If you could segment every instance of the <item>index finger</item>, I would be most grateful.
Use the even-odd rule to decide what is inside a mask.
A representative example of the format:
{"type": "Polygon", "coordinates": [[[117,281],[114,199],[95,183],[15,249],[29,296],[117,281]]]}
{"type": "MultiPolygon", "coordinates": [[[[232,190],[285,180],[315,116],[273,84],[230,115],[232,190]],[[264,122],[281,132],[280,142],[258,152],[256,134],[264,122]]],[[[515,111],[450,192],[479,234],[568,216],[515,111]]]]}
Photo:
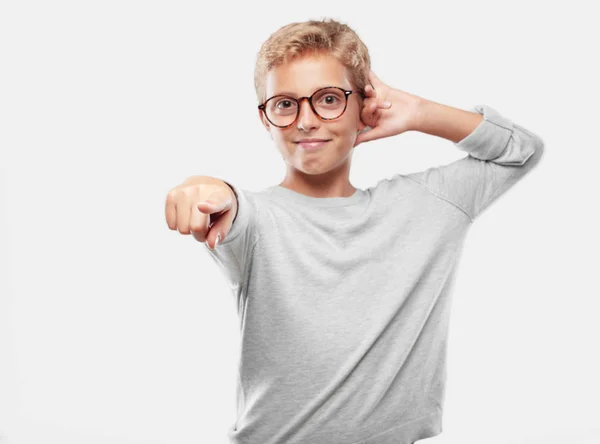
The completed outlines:
{"type": "Polygon", "coordinates": [[[371,84],[367,84],[364,89],[365,95],[367,97],[376,97],[376,91],[371,84]]]}

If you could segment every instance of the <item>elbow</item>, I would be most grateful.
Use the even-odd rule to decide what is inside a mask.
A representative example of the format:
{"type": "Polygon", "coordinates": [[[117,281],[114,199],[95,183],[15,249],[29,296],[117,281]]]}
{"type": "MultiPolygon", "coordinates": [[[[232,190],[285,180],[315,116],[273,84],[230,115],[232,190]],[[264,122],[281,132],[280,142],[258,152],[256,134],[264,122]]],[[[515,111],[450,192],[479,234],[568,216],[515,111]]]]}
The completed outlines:
{"type": "Polygon", "coordinates": [[[532,154],[526,160],[527,163],[531,163],[531,167],[532,167],[538,164],[543,156],[545,148],[545,144],[543,140],[538,136],[534,135],[531,142],[531,146],[533,147],[532,154]]]}
{"type": "Polygon", "coordinates": [[[525,155],[521,158],[520,166],[528,165],[528,167],[532,167],[540,161],[543,156],[545,145],[543,139],[536,134],[522,127],[515,125],[518,129],[518,133],[515,135],[518,142],[523,148],[525,155]]]}
{"type": "Polygon", "coordinates": [[[541,158],[543,155],[545,149],[545,145],[544,141],[540,137],[536,137],[536,148],[535,146],[536,152],[540,152],[539,153],[538,157],[541,158]]]}

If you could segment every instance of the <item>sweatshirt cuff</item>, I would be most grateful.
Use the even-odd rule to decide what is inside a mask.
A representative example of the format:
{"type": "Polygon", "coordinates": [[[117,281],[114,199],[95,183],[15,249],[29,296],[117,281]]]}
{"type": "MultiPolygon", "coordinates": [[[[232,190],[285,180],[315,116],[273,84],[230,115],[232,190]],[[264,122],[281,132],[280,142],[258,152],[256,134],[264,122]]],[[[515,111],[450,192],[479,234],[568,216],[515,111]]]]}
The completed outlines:
{"type": "Polygon", "coordinates": [[[233,221],[230,229],[224,240],[218,245],[226,244],[234,240],[247,229],[253,216],[253,212],[248,199],[244,190],[222,179],[233,191],[237,198],[237,205],[238,203],[237,213],[233,221]]]}
{"type": "Polygon", "coordinates": [[[462,140],[453,144],[459,149],[467,152],[474,157],[481,160],[490,160],[499,158],[506,149],[514,130],[513,122],[502,115],[492,107],[482,104],[474,107],[470,110],[483,115],[483,119],[475,129],[462,140]]]}

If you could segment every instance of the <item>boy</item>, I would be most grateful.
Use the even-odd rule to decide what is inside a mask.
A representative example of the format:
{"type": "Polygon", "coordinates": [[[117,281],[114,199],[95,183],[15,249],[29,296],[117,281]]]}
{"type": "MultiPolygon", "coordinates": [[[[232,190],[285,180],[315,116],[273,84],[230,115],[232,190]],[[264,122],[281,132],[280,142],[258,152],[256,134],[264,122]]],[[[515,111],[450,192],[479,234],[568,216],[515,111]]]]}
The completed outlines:
{"type": "Polygon", "coordinates": [[[227,434],[234,444],[409,444],[441,433],[446,371],[446,351],[452,282],[466,233],[480,213],[539,163],[544,141],[487,105],[478,105],[473,113],[446,106],[388,87],[371,72],[368,51],[356,34],[347,26],[333,20],[293,23],[280,29],[264,43],[258,56],[255,79],[261,122],[270,133],[288,168],[282,183],[255,193],[206,175],[193,177],[168,193],[166,214],[169,227],[195,236],[226,273],[237,301],[241,325],[242,352],[239,364],[238,418],[227,434]],[[412,130],[446,138],[469,155],[453,163],[406,175],[398,174],[365,190],[353,187],[349,179],[352,152],[358,144],[412,130]]]}

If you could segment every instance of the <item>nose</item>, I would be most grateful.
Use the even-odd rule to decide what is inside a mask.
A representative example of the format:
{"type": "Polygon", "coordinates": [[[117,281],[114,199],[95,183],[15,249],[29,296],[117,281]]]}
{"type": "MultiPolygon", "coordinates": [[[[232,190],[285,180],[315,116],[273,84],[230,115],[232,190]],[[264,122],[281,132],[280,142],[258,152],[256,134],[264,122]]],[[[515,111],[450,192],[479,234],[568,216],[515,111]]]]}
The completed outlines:
{"type": "Polygon", "coordinates": [[[297,128],[306,132],[318,127],[321,121],[317,115],[313,111],[308,98],[304,98],[299,101],[299,113],[297,121],[297,128]]]}

